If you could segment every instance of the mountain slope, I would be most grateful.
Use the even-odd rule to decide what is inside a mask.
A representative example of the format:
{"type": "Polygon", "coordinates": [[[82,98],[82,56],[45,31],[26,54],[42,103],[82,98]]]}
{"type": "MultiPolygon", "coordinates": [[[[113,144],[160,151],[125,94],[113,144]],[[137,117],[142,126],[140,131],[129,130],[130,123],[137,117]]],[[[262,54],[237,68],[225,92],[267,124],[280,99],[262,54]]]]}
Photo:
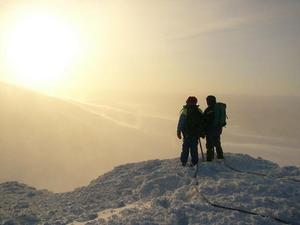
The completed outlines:
{"type": "MultiPolygon", "coordinates": [[[[54,191],[67,191],[86,184],[92,179],[118,165],[127,162],[139,161],[145,158],[164,157],[166,153],[154,149],[169,149],[170,143],[165,139],[144,133],[133,126],[126,126],[123,121],[108,119],[107,115],[113,114],[116,118],[116,112],[96,113],[89,108],[67,101],[47,96],[14,86],[0,83],[0,154],[0,182],[11,180],[18,180],[40,188],[48,188],[54,191]],[[141,152],[140,146],[144,146],[141,152]]],[[[117,114],[123,116],[122,111],[117,114]]]]}
{"type": "Polygon", "coordinates": [[[88,186],[79,188],[71,192],[56,194],[43,190],[38,190],[16,182],[9,182],[0,184],[0,224],[87,224],[91,225],[136,224],[178,224],[182,225],[193,224],[280,224],[282,223],[271,218],[248,214],[232,210],[218,208],[208,204],[207,200],[214,204],[241,209],[268,216],[272,216],[293,224],[299,224],[300,218],[300,169],[296,167],[280,167],[271,162],[260,159],[254,159],[247,155],[235,154],[226,154],[226,164],[216,162],[199,164],[198,175],[197,179],[193,178],[195,172],[195,168],[181,167],[178,159],[162,160],[155,160],[118,166],[113,170],[94,180],[88,186]],[[235,172],[227,166],[266,175],[262,176],[235,172]]]}

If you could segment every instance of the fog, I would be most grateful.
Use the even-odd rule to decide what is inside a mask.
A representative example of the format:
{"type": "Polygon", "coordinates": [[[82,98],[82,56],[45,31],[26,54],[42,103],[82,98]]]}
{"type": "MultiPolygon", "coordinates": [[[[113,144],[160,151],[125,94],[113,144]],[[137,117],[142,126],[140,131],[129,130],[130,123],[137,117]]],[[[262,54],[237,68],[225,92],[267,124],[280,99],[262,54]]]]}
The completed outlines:
{"type": "MultiPolygon", "coordinates": [[[[81,101],[73,99],[61,99],[47,96],[17,87],[1,83],[0,94],[0,146],[0,182],[15,180],[37,187],[57,192],[68,191],[88,183],[93,179],[110,170],[115,166],[125,163],[154,159],[174,158],[179,156],[181,149],[181,140],[176,139],[176,127],[180,110],[189,94],[168,93],[160,94],[146,94],[131,92],[100,92],[89,100],[81,101]]],[[[299,151],[300,147],[300,114],[300,97],[219,95],[217,99],[227,104],[228,125],[224,130],[222,138],[225,152],[238,152],[275,161],[281,165],[300,165],[299,151]]],[[[198,97],[201,109],[205,109],[205,96],[194,94],[198,97]]],[[[205,149],[205,142],[202,138],[202,144],[205,149]]]]}

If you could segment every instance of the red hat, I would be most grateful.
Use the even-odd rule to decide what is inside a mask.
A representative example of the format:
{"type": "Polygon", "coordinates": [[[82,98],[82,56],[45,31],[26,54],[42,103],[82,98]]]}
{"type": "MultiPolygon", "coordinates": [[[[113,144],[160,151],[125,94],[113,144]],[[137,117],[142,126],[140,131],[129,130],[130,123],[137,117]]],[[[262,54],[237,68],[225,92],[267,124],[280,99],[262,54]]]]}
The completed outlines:
{"type": "Polygon", "coordinates": [[[189,96],[187,100],[186,99],[186,104],[189,105],[196,105],[198,100],[197,99],[195,96],[189,96]]]}

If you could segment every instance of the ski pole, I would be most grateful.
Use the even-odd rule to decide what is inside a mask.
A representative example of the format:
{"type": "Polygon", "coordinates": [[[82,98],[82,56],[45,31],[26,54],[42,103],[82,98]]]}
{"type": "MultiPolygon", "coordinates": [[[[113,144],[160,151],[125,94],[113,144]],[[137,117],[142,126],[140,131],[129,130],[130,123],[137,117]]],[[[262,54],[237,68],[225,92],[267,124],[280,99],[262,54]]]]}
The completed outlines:
{"type": "Polygon", "coordinates": [[[205,161],[204,156],[203,150],[201,142],[201,138],[199,138],[199,143],[202,156],[202,161],[204,162],[205,161]]]}

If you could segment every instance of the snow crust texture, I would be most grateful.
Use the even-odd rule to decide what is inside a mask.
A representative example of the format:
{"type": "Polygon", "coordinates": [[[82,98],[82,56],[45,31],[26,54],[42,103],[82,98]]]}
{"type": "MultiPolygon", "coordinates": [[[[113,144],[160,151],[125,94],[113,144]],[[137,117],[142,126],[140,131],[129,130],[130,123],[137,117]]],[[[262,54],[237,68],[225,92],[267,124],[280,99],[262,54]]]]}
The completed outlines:
{"type": "Polygon", "coordinates": [[[271,162],[261,159],[254,159],[247,155],[237,154],[225,154],[226,162],[199,162],[198,177],[194,178],[195,168],[189,167],[182,167],[178,159],[160,160],[154,160],[120,166],[92,181],[88,186],[75,189],[74,191],[65,193],[53,193],[46,190],[39,190],[17,182],[8,182],[0,184],[0,225],[33,225],[37,224],[52,225],[74,224],[97,225],[188,225],[212,224],[216,225],[227,224],[245,225],[249,224],[284,224],[271,218],[275,217],[294,225],[300,224],[300,182],[300,169],[296,167],[281,167],[271,162]],[[203,196],[213,203],[222,206],[240,209],[271,217],[265,217],[244,213],[234,210],[228,210],[215,207],[208,203],[203,196]],[[266,175],[262,176],[252,174],[240,173],[229,168],[226,164],[241,171],[248,171],[266,175]]]}

